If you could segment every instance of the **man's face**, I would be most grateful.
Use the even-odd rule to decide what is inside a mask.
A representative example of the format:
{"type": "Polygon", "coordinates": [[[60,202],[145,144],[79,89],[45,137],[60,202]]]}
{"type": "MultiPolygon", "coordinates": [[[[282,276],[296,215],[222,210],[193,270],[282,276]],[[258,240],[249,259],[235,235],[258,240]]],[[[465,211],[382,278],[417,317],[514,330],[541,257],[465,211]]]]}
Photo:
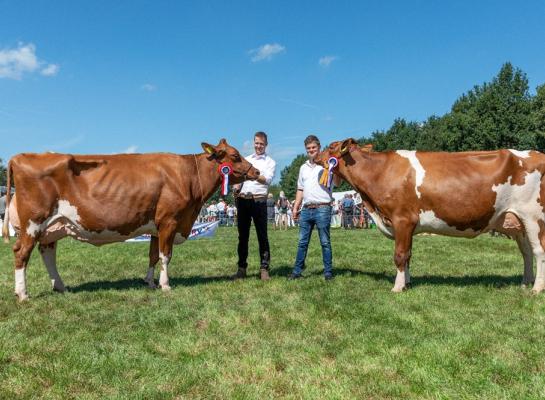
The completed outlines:
{"type": "Polygon", "coordinates": [[[263,155],[265,152],[267,145],[266,141],[262,138],[258,136],[255,136],[254,139],[254,149],[256,154],[259,155],[263,155]]]}
{"type": "Polygon", "coordinates": [[[311,142],[305,146],[308,158],[310,159],[308,160],[314,161],[316,156],[320,153],[320,146],[318,143],[314,142],[311,142]]]}

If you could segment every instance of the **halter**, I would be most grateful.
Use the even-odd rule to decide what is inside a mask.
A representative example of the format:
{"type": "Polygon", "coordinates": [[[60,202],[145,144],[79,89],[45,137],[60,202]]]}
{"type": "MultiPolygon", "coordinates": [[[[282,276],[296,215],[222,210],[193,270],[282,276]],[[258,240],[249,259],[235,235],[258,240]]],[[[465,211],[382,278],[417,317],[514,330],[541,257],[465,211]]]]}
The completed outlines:
{"type": "Polygon", "coordinates": [[[204,199],[204,194],[202,186],[202,182],[201,182],[199,169],[197,161],[196,156],[197,155],[193,154],[196,166],[198,177],[199,184],[201,193],[201,198],[204,199]]]}

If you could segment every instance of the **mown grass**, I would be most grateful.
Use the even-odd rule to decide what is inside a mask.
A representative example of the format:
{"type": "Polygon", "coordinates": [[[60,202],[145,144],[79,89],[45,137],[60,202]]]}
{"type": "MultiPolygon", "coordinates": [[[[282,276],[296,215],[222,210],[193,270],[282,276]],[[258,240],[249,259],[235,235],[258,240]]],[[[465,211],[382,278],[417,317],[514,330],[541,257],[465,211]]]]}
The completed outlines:
{"type": "Polygon", "coordinates": [[[272,281],[264,283],[258,280],[256,238],[251,236],[251,278],[233,283],[226,278],[236,270],[236,230],[222,227],[214,239],[187,242],[176,248],[170,269],[172,292],[150,291],[141,282],[147,268],[147,244],[119,244],[97,248],[69,240],[61,241],[58,253],[59,271],[71,292],[61,295],[50,292],[48,276],[36,251],[27,276],[31,301],[19,305],[13,296],[12,254],[9,245],[0,245],[0,398],[156,399],[185,398],[249,399],[286,398],[298,399],[393,398],[545,398],[545,358],[541,348],[545,335],[545,297],[520,288],[523,262],[513,241],[485,236],[470,240],[431,236],[415,237],[412,267],[413,289],[398,295],[390,293],[395,273],[392,260],[393,243],[374,231],[332,231],[336,279],[330,283],[323,280],[320,248],[315,234],[308,254],[306,280],[287,281],[296,250],[297,231],[269,232],[272,249],[272,281]]]}

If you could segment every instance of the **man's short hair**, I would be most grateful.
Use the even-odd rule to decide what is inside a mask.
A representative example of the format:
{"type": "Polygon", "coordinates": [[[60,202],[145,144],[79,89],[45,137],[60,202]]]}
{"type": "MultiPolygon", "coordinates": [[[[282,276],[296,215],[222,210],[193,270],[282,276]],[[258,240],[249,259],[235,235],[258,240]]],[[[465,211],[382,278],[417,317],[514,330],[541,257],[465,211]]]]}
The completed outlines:
{"type": "Polygon", "coordinates": [[[268,144],[268,140],[267,135],[265,132],[259,131],[254,134],[254,138],[257,137],[258,137],[265,141],[265,144],[268,144]]]}
{"type": "Polygon", "coordinates": [[[315,143],[320,147],[321,145],[319,139],[314,135],[309,135],[305,138],[304,143],[305,147],[309,144],[314,142],[315,143]]]}

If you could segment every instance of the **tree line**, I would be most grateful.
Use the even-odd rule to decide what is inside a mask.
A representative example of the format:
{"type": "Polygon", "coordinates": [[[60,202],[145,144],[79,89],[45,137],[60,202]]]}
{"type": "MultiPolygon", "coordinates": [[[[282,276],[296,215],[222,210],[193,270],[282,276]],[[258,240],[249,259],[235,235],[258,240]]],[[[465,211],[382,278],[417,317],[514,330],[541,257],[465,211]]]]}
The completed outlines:
{"type": "MultiPolygon", "coordinates": [[[[430,151],[450,151],[493,150],[503,148],[510,148],[522,150],[532,149],[545,152],[545,84],[538,86],[535,95],[530,94],[528,80],[525,73],[510,63],[505,63],[497,74],[491,81],[475,86],[456,100],[448,113],[442,116],[431,115],[425,122],[408,121],[402,118],[395,119],[390,129],[374,131],[369,137],[360,137],[357,143],[372,143],[375,151],[383,151],[400,149],[430,151]]],[[[289,197],[294,197],[299,167],[307,158],[303,155],[298,155],[281,173],[280,185],[289,197]]],[[[339,190],[348,190],[347,186],[341,186],[339,190]]]]}

